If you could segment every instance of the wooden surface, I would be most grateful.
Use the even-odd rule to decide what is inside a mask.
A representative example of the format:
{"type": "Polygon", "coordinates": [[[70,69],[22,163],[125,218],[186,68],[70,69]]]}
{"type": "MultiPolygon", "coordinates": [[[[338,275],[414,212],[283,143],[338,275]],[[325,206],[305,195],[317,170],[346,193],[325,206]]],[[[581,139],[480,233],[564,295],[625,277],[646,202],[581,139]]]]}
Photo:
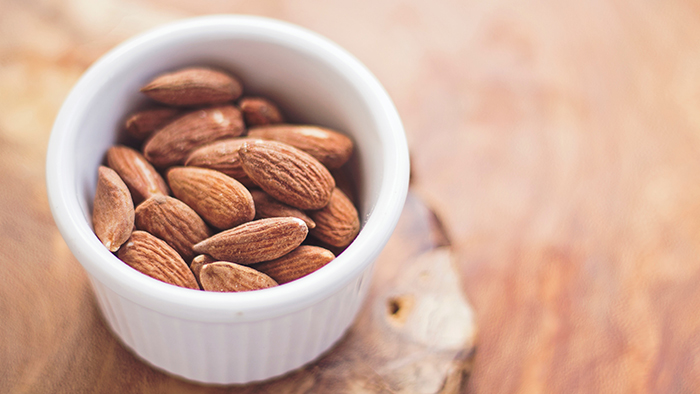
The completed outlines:
{"type": "Polygon", "coordinates": [[[143,393],[195,389],[166,382],[154,372],[114,374],[112,370],[129,371],[135,360],[118,346],[100,321],[83,275],[52,224],[43,184],[43,158],[51,125],[64,96],[89,64],[120,41],[157,24],[196,14],[231,12],[265,15],[300,24],[333,39],[363,61],[387,88],[401,114],[411,146],[415,196],[436,210],[451,241],[463,288],[474,309],[479,330],[471,373],[463,393],[523,392],[686,393],[700,388],[700,89],[700,4],[688,1],[593,0],[584,2],[547,0],[447,1],[272,1],[176,0],[38,1],[0,0],[0,229],[0,262],[5,272],[0,281],[0,390],[10,387],[19,392],[75,392],[110,378],[113,388],[129,387],[136,378],[143,393]]]}

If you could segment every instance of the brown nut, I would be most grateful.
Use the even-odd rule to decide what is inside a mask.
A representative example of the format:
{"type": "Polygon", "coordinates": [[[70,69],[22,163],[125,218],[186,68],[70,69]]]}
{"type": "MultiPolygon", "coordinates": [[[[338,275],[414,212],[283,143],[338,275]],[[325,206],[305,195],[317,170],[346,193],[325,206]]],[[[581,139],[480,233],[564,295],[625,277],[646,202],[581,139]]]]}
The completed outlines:
{"type": "Polygon", "coordinates": [[[345,194],[340,189],[335,188],[329,203],[325,208],[315,211],[310,211],[309,214],[316,223],[316,227],[311,232],[312,236],[330,245],[337,247],[343,247],[349,245],[358,234],[360,227],[360,223],[358,213],[355,207],[345,194]]]}
{"type": "Polygon", "coordinates": [[[220,172],[209,169],[193,167],[174,167],[168,171],[167,178],[174,195],[188,205],[208,223],[218,229],[227,229],[251,220],[255,217],[255,208],[251,194],[240,182],[220,172]]]}
{"type": "Polygon", "coordinates": [[[257,290],[277,286],[277,282],[265,274],[249,267],[229,262],[222,262],[220,261],[207,264],[202,267],[199,278],[203,289],[207,291],[224,292],[237,292],[257,290]]]}
{"type": "Polygon", "coordinates": [[[113,252],[117,251],[120,247],[130,236],[134,223],[134,208],[133,201],[127,186],[115,171],[105,166],[99,166],[98,171],[98,178],[93,205],[92,217],[94,232],[107,249],[113,252]]]}
{"type": "Polygon", "coordinates": [[[310,155],[298,149],[286,144],[274,141],[266,141],[258,140],[244,143],[239,150],[243,168],[250,178],[266,192],[276,199],[287,204],[303,210],[320,209],[328,204],[335,182],[327,168],[310,155]]]}
{"type": "Polygon", "coordinates": [[[156,167],[161,168],[182,164],[190,153],[198,147],[213,141],[240,136],[246,131],[240,111],[232,105],[225,105],[196,110],[188,113],[169,123],[161,129],[153,133],[145,143],[143,149],[144,157],[156,167]]]}
{"type": "Polygon", "coordinates": [[[191,246],[209,237],[212,233],[202,218],[191,208],[183,202],[170,196],[156,195],[143,202],[135,210],[135,220],[136,228],[147,232],[163,240],[176,250],[186,262],[190,262],[195,256],[191,246]]]}
{"type": "Polygon", "coordinates": [[[201,67],[191,67],[159,75],[145,86],[140,91],[152,99],[165,104],[177,106],[189,106],[215,104],[219,104],[237,99],[242,94],[242,85],[235,77],[222,71],[201,67]]]}
{"type": "Polygon", "coordinates": [[[194,289],[200,289],[193,274],[187,265],[177,252],[164,241],[144,231],[137,230],[133,232],[130,238],[118,252],[118,257],[124,262],[133,268],[146,275],[163,282],[182,287],[194,289]]]}
{"type": "Polygon", "coordinates": [[[305,276],[315,271],[324,266],[334,259],[335,255],[330,251],[322,247],[307,245],[301,245],[293,251],[277,259],[253,265],[252,268],[264,273],[271,277],[279,284],[287,283],[305,276]]]}
{"type": "Polygon", "coordinates": [[[227,261],[247,265],[278,258],[292,251],[302,243],[308,233],[308,228],[302,220],[297,218],[271,218],[252,221],[219,233],[194,245],[193,250],[198,253],[206,254],[218,260],[227,261]]]}
{"type": "Polygon", "coordinates": [[[351,157],[353,150],[353,143],[351,139],[342,133],[327,128],[316,126],[306,125],[279,124],[281,125],[270,125],[251,128],[247,134],[251,137],[282,142],[295,147],[309,154],[317,159],[329,169],[335,169],[341,167],[351,157]]]}

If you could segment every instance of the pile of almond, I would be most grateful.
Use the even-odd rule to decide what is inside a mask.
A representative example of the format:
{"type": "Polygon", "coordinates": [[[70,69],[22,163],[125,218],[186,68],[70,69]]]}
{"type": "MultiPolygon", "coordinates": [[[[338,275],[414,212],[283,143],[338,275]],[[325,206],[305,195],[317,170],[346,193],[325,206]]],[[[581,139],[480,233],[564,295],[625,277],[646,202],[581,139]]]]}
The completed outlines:
{"type": "Polygon", "coordinates": [[[360,221],[352,199],[351,182],[341,176],[353,151],[353,142],[342,133],[319,126],[286,124],[279,108],[270,99],[244,96],[241,81],[224,71],[194,66],[158,76],[140,89],[154,104],[131,115],[124,125],[133,143],[110,147],[104,165],[99,167],[93,210],[94,231],[103,244],[129,266],[153,278],[178,286],[209,291],[234,292],[261,289],[289,282],[309,274],[328,263],[351,242],[359,231],[360,221]]]}

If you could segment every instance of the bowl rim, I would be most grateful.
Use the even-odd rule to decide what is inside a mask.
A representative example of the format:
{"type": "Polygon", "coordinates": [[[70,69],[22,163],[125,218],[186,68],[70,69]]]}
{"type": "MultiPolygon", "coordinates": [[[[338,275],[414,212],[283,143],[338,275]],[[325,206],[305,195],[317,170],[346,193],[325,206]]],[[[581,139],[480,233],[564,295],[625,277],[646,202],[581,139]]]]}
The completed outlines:
{"type": "Polygon", "coordinates": [[[80,78],[64,101],[52,128],[46,158],[46,185],[51,212],[62,236],[71,251],[91,277],[131,301],[162,314],[193,320],[214,322],[253,321],[289,314],[317,303],[339,291],[369,268],[384,247],[396,225],[406,198],[410,168],[407,143],[400,117],[388,94],[373,74],[351,54],[323,36],[291,23],[263,17],[244,15],[208,15],[180,20],[156,27],[123,42],[97,60],[80,78]],[[213,34],[232,36],[256,35],[293,48],[323,54],[323,59],[353,84],[367,101],[373,117],[381,120],[385,132],[378,134],[382,144],[384,173],[376,203],[370,214],[354,242],[330,264],[308,276],[278,287],[253,292],[231,293],[218,293],[198,291],[176,287],[148,277],[122,263],[97,240],[79,204],[74,166],[67,159],[74,151],[78,133],[77,125],[85,111],[87,101],[99,91],[100,76],[119,65],[121,57],[135,56],[151,47],[186,37],[207,37],[213,34]]]}

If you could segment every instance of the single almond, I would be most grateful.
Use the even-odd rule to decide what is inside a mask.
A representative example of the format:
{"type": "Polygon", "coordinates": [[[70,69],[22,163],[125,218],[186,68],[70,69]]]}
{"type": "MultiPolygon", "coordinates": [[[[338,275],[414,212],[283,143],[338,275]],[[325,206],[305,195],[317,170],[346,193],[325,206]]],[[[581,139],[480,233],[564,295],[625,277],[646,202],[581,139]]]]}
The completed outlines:
{"type": "Polygon", "coordinates": [[[189,106],[219,104],[237,99],[242,94],[242,85],[235,77],[222,71],[199,67],[191,67],[159,75],[140,90],[150,98],[165,104],[177,106],[189,106]]]}
{"type": "Polygon", "coordinates": [[[135,220],[136,228],[147,232],[163,240],[176,250],[187,263],[196,256],[192,249],[193,245],[212,235],[211,231],[202,218],[191,208],[183,202],[173,197],[162,195],[156,195],[146,200],[135,209],[135,220]]]}
{"type": "Polygon", "coordinates": [[[225,105],[196,110],[186,114],[169,123],[161,129],[152,134],[150,138],[145,142],[143,149],[145,158],[158,168],[181,164],[193,150],[207,143],[222,139],[236,137],[244,134],[246,130],[240,111],[232,105],[225,105]]]}
{"type": "Polygon", "coordinates": [[[332,252],[335,256],[339,256],[341,254],[346,250],[348,246],[338,247],[331,245],[320,240],[312,236],[308,236],[305,240],[302,245],[317,246],[328,250],[332,252]]]}
{"type": "Polygon", "coordinates": [[[277,259],[253,265],[252,268],[264,273],[273,278],[279,285],[287,283],[305,276],[315,271],[324,266],[336,257],[331,251],[321,247],[306,245],[301,245],[293,251],[277,259]]]}
{"type": "Polygon", "coordinates": [[[135,139],[139,141],[143,141],[148,137],[156,130],[161,128],[182,113],[178,108],[164,107],[154,107],[133,113],[127,120],[125,125],[128,133],[135,139]]]}
{"type": "MultiPolygon", "coordinates": [[[[342,168],[331,170],[331,173],[334,178],[336,183],[336,187],[343,191],[343,192],[355,206],[357,202],[357,185],[354,179],[352,168],[349,168],[349,166],[343,166],[342,168]]],[[[355,171],[356,173],[360,171],[355,171]]]]}
{"type": "Polygon", "coordinates": [[[135,150],[125,146],[117,145],[109,148],[107,152],[107,160],[108,166],[117,172],[129,189],[135,204],[138,204],[152,196],[157,195],[169,195],[169,190],[167,185],[161,176],[149,162],[144,158],[142,154],[135,150]]]}
{"type": "Polygon", "coordinates": [[[201,254],[194,257],[190,265],[190,269],[193,273],[197,281],[201,287],[200,276],[201,268],[205,265],[216,261],[218,261],[209,256],[204,254],[201,254]]]}
{"type": "Polygon", "coordinates": [[[320,209],[328,204],[335,182],[328,169],[312,156],[298,149],[286,144],[274,141],[265,141],[259,140],[244,143],[239,151],[243,168],[250,178],[266,192],[277,200],[297,208],[304,210],[320,209]]]}
{"type": "Polygon", "coordinates": [[[282,123],[284,119],[278,107],[268,99],[260,97],[244,97],[239,100],[239,106],[243,114],[247,127],[282,123]]]}
{"type": "Polygon", "coordinates": [[[216,170],[194,167],[173,167],[167,173],[168,182],[174,195],[188,205],[212,226],[218,229],[229,229],[240,224],[254,219],[255,215],[254,203],[250,193],[246,187],[236,180],[216,170]]]}
{"type": "Polygon", "coordinates": [[[315,221],[316,227],[310,232],[312,236],[330,245],[338,247],[343,247],[349,245],[358,234],[360,227],[360,223],[358,213],[355,207],[345,194],[340,189],[335,188],[332,194],[329,204],[322,209],[308,212],[310,217],[315,221]]]}
{"type": "Polygon", "coordinates": [[[258,290],[277,286],[277,283],[271,278],[263,273],[248,267],[229,262],[214,262],[205,265],[201,270],[200,275],[200,279],[203,289],[207,291],[224,292],[238,292],[258,290]]]}
{"type": "Polygon", "coordinates": [[[241,137],[216,141],[200,147],[191,152],[185,161],[185,166],[193,166],[212,169],[219,171],[237,180],[246,186],[251,187],[255,185],[243,169],[238,151],[245,142],[254,140],[250,138],[241,137]]]}
{"type": "Polygon", "coordinates": [[[254,127],[249,130],[248,135],[251,137],[282,142],[295,147],[313,156],[328,168],[333,169],[341,167],[351,157],[353,150],[353,143],[351,139],[342,133],[323,127],[307,125],[301,125],[282,124],[278,125],[273,125],[254,127]]]}
{"type": "Polygon", "coordinates": [[[254,200],[256,215],[256,219],[279,217],[296,217],[303,220],[309,229],[313,229],[315,225],[314,221],[304,212],[296,208],[292,207],[277,200],[261,190],[251,190],[250,192],[254,200]]]}
{"type": "Polygon", "coordinates": [[[94,232],[107,249],[113,252],[117,251],[120,247],[129,237],[134,225],[134,207],[131,195],[127,186],[115,171],[105,166],[99,166],[98,171],[98,177],[93,205],[92,217],[94,232]]]}
{"type": "Polygon", "coordinates": [[[187,265],[177,252],[164,241],[144,231],[137,230],[132,233],[130,238],[118,252],[118,257],[128,265],[140,272],[153,278],[163,282],[182,287],[194,289],[200,289],[193,274],[187,265]]]}
{"type": "Polygon", "coordinates": [[[308,233],[308,228],[302,220],[297,218],[269,218],[248,222],[228,230],[219,233],[194,245],[193,250],[198,253],[206,254],[216,259],[247,265],[278,258],[292,251],[302,243],[308,233]]]}

